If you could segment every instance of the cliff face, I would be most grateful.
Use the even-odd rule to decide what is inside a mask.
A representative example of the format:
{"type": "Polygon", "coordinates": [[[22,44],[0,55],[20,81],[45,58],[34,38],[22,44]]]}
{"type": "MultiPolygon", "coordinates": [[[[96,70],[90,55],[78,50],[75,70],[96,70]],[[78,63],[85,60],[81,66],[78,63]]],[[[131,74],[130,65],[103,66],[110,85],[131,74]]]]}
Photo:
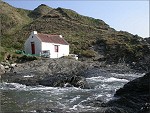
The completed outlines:
{"type": "Polygon", "coordinates": [[[150,52],[149,43],[141,37],[137,35],[133,35],[127,32],[123,31],[117,31],[104,22],[103,20],[91,18],[92,17],[83,16],[69,9],[59,8],[55,9],[48,6],[42,4],[33,10],[33,11],[21,9],[13,7],[8,4],[4,2],[0,1],[0,6],[2,10],[0,14],[2,18],[2,35],[1,46],[9,48],[19,49],[23,49],[23,45],[25,41],[28,37],[31,31],[35,30],[39,32],[53,34],[60,34],[64,36],[66,40],[70,43],[70,52],[73,53],[78,54],[82,60],[88,59],[100,62],[105,61],[108,63],[127,63],[132,64],[132,62],[136,62],[139,65],[143,65],[139,62],[145,62],[144,70],[150,69],[147,62],[149,60],[150,52]]]}

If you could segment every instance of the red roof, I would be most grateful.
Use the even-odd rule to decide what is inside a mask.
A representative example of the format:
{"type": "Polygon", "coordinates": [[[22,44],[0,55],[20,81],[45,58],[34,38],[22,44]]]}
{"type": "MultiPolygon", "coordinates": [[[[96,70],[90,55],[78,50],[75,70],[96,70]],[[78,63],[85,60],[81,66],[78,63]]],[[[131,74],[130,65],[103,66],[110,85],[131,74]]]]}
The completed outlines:
{"type": "Polygon", "coordinates": [[[40,33],[39,32],[36,36],[43,42],[56,43],[58,44],[69,45],[67,41],[64,41],[66,40],[59,35],[52,35],[40,33]]]}

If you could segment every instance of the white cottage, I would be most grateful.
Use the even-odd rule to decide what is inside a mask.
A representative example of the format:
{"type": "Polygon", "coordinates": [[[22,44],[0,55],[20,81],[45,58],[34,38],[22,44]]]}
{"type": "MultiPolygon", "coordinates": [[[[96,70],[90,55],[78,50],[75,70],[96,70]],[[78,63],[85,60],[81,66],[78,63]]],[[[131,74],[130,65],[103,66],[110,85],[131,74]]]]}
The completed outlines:
{"type": "Polygon", "coordinates": [[[65,41],[65,39],[60,35],[54,35],[39,33],[36,32],[38,31],[33,31],[29,37],[26,41],[24,46],[25,48],[25,53],[28,54],[45,55],[49,57],[50,58],[60,58],[60,57],[69,55],[69,45],[67,41],[65,41]]]}

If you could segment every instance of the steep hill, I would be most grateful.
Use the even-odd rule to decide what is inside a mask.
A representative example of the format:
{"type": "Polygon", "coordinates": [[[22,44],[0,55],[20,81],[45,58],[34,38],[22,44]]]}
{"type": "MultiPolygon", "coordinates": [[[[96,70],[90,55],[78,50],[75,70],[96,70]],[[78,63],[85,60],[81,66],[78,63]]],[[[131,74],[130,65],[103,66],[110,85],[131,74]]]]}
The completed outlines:
{"type": "Polygon", "coordinates": [[[1,43],[2,47],[12,48],[17,49],[23,49],[23,45],[25,41],[28,37],[31,31],[35,30],[39,32],[45,33],[56,34],[60,34],[64,36],[66,40],[70,43],[71,53],[79,54],[79,55],[82,60],[87,59],[99,61],[107,61],[107,63],[113,63],[124,62],[128,63],[137,62],[148,62],[145,59],[149,58],[150,50],[148,43],[141,37],[137,35],[133,35],[127,32],[121,31],[117,31],[111,27],[102,20],[80,15],[76,12],[69,9],[59,8],[61,7],[55,9],[43,4],[39,6],[32,11],[13,7],[8,4],[4,2],[0,1],[0,7],[2,7],[0,13],[2,24],[2,36],[1,43]]]}
{"type": "Polygon", "coordinates": [[[4,2],[0,1],[0,5],[1,9],[0,12],[2,29],[2,35],[6,34],[10,34],[14,33],[14,31],[18,30],[24,25],[30,22],[32,20],[27,16],[30,11],[18,8],[13,7],[8,4],[4,2]]]}

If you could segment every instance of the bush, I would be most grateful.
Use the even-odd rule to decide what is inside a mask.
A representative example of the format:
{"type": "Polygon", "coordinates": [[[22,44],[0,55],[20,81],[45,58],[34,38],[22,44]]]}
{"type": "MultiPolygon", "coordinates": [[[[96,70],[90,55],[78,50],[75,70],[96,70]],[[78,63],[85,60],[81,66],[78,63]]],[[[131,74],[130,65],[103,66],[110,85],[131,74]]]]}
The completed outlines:
{"type": "Polygon", "coordinates": [[[90,57],[95,57],[97,53],[93,50],[85,50],[80,54],[83,55],[85,57],[92,58],[90,57]]]}
{"type": "Polygon", "coordinates": [[[24,55],[16,60],[18,61],[16,62],[25,62],[30,61],[37,60],[37,57],[33,56],[30,56],[24,55]]]}
{"type": "Polygon", "coordinates": [[[0,53],[0,61],[2,61],[4,59],[2,55],[0,53]]]}

